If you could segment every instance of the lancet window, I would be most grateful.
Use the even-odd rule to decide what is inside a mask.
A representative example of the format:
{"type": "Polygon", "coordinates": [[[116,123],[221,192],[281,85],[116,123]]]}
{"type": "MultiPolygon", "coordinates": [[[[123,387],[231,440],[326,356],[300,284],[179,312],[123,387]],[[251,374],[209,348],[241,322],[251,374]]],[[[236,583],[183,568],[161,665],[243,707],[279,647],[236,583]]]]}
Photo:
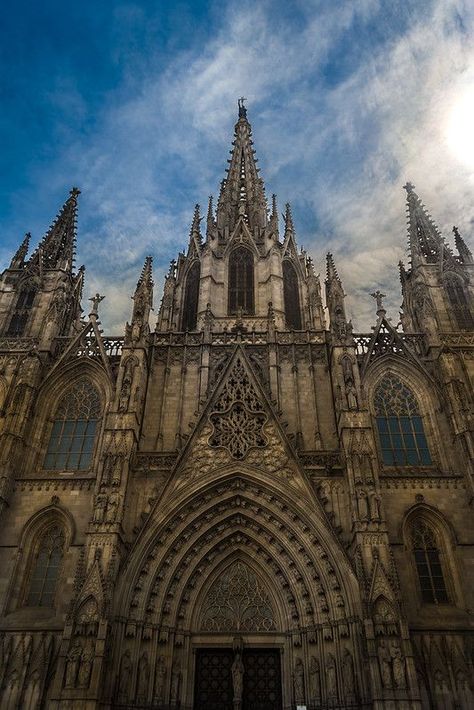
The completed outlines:
{"type": "Polygon", "coordinates": [[[50,470],[87,470],[91,465],[97,427],[101,416],[101,404],[99,395],[96,389],[88,379],[82,379],[67,391],[61,400],[55,414],[47,451],[44,463],[44,468],[50,470]]]}
{"type": "Polygon", "coordinates": [[[200,264],[197,260],[191,267],[188,272],[186,279],[184,301],[183,309],[182,326],[182,331],[191,331],[196,329],[197,323],[200,279],[200,264]]]}
{"type": "Polygon", "coordinates": [[[13,314],[8,328],[7,335],[14,336],[22,336],[24,333],[28,319],[32,309],[36,294],[36,289],[31,287],[25,287],[20,292],[17,299],[15,310],[13,314]]]}
{"type": "Polygon", "coordinates": [[[375,412],[383,463],[388,466],[431,465],[431,460],[418,403],[410,388],[394,375],[386,375],[376,389],[374,400],[375,412]]]}
{"type": "Polygon", "coordinates": [[[469,305],[464,286],[459,278],[455,276],[450,276],[445,281],[445,286],[448,297],[456,325],[461,330],[469,330],[474,329],[474,320],[469,305]]]}
{"type": "Polygon", "coordinates": [[[250,250],[244,247],[239,247],[231,252],[229,259],[229,314],[234,315],[240,313],[247,315],[253,315],[255,310],[254,293],[254,263],[253,256],[250,250]]]}
{"type": "Polygon", "coordinates": [[[445,603],[449,602],[440,556],[440,549],[435,531],[422,519],[416,519],[411,526],[411,539],[420,588],[422,601],[425,603],[445,603]]]}
{"type": "Polygon", "coordinates": [[[53,605],[64,552],[65,540],[64,531],[60,525],[55,524],[49,527],[42,535],[37,542],[31,567],[29,586],[26,601],[26,606],[39,606],[52,607],[53,605]]]}
{"type": "Polygon", "coordinates": [[[301,319],[301,314],[299,294],[299,286],[296,271],[292,263],[287,260],[283,260],[283,276],[284,298],[286,323],[289,328],[298,330],[302,328],[301,319]]]}

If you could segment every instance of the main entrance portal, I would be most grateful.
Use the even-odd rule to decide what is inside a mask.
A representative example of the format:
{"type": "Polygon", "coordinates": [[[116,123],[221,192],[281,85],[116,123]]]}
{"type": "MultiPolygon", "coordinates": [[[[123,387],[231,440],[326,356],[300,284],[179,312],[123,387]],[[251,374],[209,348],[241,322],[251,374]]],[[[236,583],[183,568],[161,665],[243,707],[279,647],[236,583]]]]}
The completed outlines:
{"type": "MultiPolygon", "coordinates": [[[[197,651],[195,685],[194,710],[234,710],[234,696],[236,680],[232,672],[235,656],[231,649],[201,649],[197,651]]],[[[243,666],[242,685],[242,699],[240,710],[282,710],[281,685],[280,654],[278,650],[270,649],[250,649],[243,650],[242,657],[243,666]]]]}

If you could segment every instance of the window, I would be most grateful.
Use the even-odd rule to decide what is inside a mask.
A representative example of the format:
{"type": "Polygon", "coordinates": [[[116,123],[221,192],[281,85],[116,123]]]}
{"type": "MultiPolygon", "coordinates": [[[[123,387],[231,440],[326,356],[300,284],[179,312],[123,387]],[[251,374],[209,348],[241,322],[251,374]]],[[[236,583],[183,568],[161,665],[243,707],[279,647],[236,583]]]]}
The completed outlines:
{"type": "Polygon", "coordinates": [[[36,549],[31,571],[31,577],[29,589],[26,600],[26,606],[37,606],[52,607],[54,604],[54,599],[64,550],[65,540],[64,532],[59,525],[53,525],[47,530],[40,539],[36,549]]]}
{"type": "Polygon", "coordinates": [[[182,324],[182,329],[185,331],[191,331],[196,329],[197,323],[200,277],[200,266],[199,262],[195,262],[191,267],[188,272],[186,279],[182,324]]]}
{"type": "Polygon", "coordinates": [[[386,375],[376,389],[374,398],[375,412],[383,462],[387,466],[431,465],[431,458],[424,431],[423,423],[419,410],[418,404],[412,391],[394,375],[386,375]]]}
{"type": "Polygon", "coordinates": [[[455,323],[460,330],[469,330],[474,328],[474,320],[471,314],[468,301],[463,284],[459,278],[455,276],[451,276],[446,279],[445,284],[446,289],[454,317],[455,323]]]}
{"type": "Polygon", "coordinates": [[[292,263],[287,260],[283,260],[283,276],[284,298],[286,322],[289,328],[298,330],[301,329],[301,316],[299,294],[299,286],[296,271],[292,263]]]}
{"type": "Polygon", "coordinates": [[[420,587],[422,600],[425,603],[446,603],[450,601],[447,592],[440,557],[440,553],[436,538],[435,532],[422,520],[419,519],[414,521],[411,527],[411,538],[420,587]]]}
{"type": "Polygon", "coordinates": [[[242,314],[254,315],[254,272],[253,255],[246,247],[237,247],[231,254],[229,260],[229,315],[238,314],[241,310],[242,314]]]}
{"type": "Polygon", "coordinates": [[[72,387],[61,399],[55,416],[44,464],[44,468],[50,470],[87,470],[91,464],[96,431],[101,412],[100,399],[97,391],[89,380],[84,379],[72,387]]]}
{"type": "Polygon", "coordinates": [[[24,332],[34,301],[36,294],[36,288],[27,287],[22,289],[19,294],[17,300],[14,313],[13,314],[8,328],[7,335],[14,336],[22,336],[24,332]]]}

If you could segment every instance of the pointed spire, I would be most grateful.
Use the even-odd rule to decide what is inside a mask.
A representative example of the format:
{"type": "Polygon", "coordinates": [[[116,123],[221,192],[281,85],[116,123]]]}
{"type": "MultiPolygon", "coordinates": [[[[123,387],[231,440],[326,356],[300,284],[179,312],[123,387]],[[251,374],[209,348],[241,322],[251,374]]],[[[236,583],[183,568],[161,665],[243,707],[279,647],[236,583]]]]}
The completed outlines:
{"type": "Polygon", "coordinates": [[[132,298],[134,302],[131,324],[126,326],[126,343],[135,345],[149,334],[149,318],[153,300],[153,290],[152,257],[147,255],[134,294],[132,298]]]}
{"type": "Polygon", "coordinates": [[[274,193],[272,196],[272,210],[270,218],[271,228],[273,235],[278,242],[279,240],[279,225],[278,214],[277,197],[274,193]]]}
{"type": "Polygon", "coordinates": [[[142,287],[146,289],[151,290],[154,285],[152,273],[152,256],[147,256],[138,281],[137,284],[137,290],[142,287]]]}
{"type": "Polygon", "coordinates": [[[339,285],[342,285],[337,271],[332,253],[327,253],[327,272],[326,283],[330,283],[334,281],[338,282],[339,285]]]}
{"type": "Polygon", "coordinates": [[[465,242],[456,226],[454,226],[452,231],[453,231],[455,239],[455,244],[460,258],[463,263],[468,264],[474,264],[474,261],[472,253],[465,242]]]}
{"type": "Polygon", "coordinates": [[[202,239],[200,227],[201,218],[200,213],[200,205],[196,203],[194,210],[191,226],[189,238],[188,252],[188,256],[194,252],[199,254],[202,244],[202,239]]]}
{"type": "Polygon", "coordinates": [[[337,340],[344,342],[347,338],[351,338],[352,330],[351,324],[347,322],[344,301],[345,296],[341,281],[338,274],[332,253],[327,253],[327,260],[326,295],[326,300],[330,318],[330,327],[337,340]]]}
{"type": "Polygon", "coordinates": [[[18,249],[12,259],[10,265],[10,269],[18,269],[22,268],[25,262],[25,259],[29,249],[29,245],[31,237],[31,235],[28,231],[25,236],[18,249]]]}
{"type": "Polygon", "coordinates": [[[408,182],[403,186],[407,193],[408,232],[410,253],[411,251],[412,266],[415,266],[422,262],[435,264],[439,262],[443,257],[444,252],[447,248],[436,225],[415,191],[415,187],[412,183],[408,182]]]}
{"type": "Polygon", "coordinates": [[[251,126],[247,118],[247,110],[244,104],[245,99],[239,99],[239,116],[235,128],[233,147],[225,181],[221,185],[221,193],[219,197],[217,226],[221,232],[227,227],[231,232],[240,217],[243,217],[252,231],[257,228],[263,229],[267,224],[267,206],[263,182],[258,174],[257,161],[253,147],[251,126]]]}
{"type": "Polygon", "coordinates": [[[285,232],[284,236],[285,242],[290,235],[294,237],[295,233],[290,203],[286,203],[285,210],[284,218],[285,224],[285,232]]]}
{"type": "Polygon", "coordinates": [[[71,189],[69,197],[58,214],[55,220],[42,240],[38,248],[32,256],[29,263],[33,263],[41,258],[43,267],[47,269],[63,269],[68,271],[72,271],[75,252],[76,229],[77,215],[77,200],[80,190],[75,187],[71,189]]]}

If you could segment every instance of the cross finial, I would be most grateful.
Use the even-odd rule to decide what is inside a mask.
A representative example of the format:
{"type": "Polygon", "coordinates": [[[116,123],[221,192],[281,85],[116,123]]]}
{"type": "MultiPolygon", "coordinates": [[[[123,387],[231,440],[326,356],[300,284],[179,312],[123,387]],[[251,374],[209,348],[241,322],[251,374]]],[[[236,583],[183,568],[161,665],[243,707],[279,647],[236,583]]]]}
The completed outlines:
{"type": "Polygon", "coordinates": [[[105,297],[106,296],[102,296],[98,293],[97,293],[92,297],[88,299],[88,300],[92,302],[92,307],[91,314],[98,316],[98,308],[100,303],[105,297]]]}
{"type": "Polygon", "coordinates": [[[405,185],[403,187],[407,192],[409,194],[413,192],[415,188],[415,186],[409,181],[407,181],[405,185]]]}
{"type": "Polygon", "coordinates": [[[377,315],[385,314],[387,312],[386,311],[383,305],[383,299],[387,296],[379,291],[381,290],[378,290],[371,294],[371,296],[376,300],[377,308],[377,315]]]}
{"type": "Polygon", "coordinates": [[[242,96],[238,101],[239,113],[239,118],[246,118],[247,116],[247,110],[244,103],[247,99],[246,98],[242,96]]]}

